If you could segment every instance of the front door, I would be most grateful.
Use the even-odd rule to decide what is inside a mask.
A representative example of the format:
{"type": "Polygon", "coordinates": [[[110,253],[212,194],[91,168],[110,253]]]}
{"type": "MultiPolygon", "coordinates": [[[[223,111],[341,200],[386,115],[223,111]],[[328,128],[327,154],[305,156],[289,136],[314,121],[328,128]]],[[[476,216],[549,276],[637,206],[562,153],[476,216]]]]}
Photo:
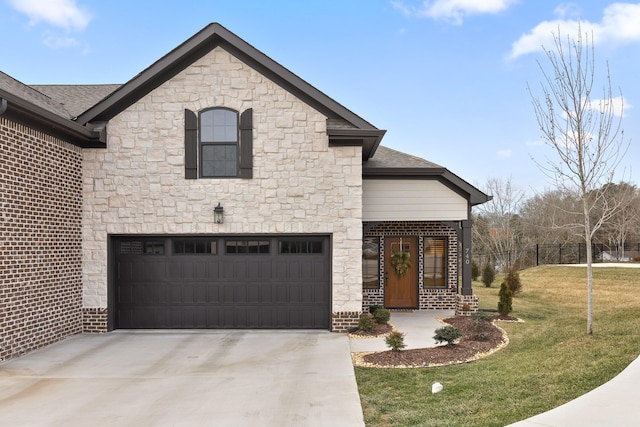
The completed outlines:
{"type": "Polygon", "coordinates": [[[385,237],[385,307],[392,308],[417,308],[418,265],[417,246],[418,242],[416,237],[385,237]]]}

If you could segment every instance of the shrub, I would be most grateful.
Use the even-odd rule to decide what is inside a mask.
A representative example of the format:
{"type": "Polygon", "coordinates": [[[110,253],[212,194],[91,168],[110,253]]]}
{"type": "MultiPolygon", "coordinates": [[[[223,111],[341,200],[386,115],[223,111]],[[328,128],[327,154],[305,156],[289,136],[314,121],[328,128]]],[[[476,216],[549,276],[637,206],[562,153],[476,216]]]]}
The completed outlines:
{"type": "Polygon", "coordinates": [[[470,318],[469,329],[469,333],[468,335],[469,339],[477,341],[486,341],[489,337],[489,330],[491,324],[492,318],[489,314],[485,312],[480,311],[473,314],[470,318]]]}
{"type": "Polygon", "coordinates": [[[385,342],[388,347],[390,347],[391,351],[398,352],[402,349],[406,347],[404,340],[405,334],[398,331],[393,331],[385,338],[385,342]]]}
{"type": "Polygon", "coordinates": [[[516,269],[512,267],[508,271],[505,279],[507,286],[511,291],[513,296],[514,296],[521,290],[522,286],[520,279],[519,273],[516,269]]]}
{"type": "Polygon", "coordinates": [[[506,316],[512,311],[512,292],[507,286],[506,282],[502,282],[499,294],[498,311],[501,315],[506,316]]]}
{"type": "Polygon", "coordinates": [[[369,309],[369,313],[374,314],[376,310],[381,309],[384,307],[380,305],[370,305],[368,311],[369,309]]]}
{"type": "Polygon", "coordinates": [[[471,268],[471,276],[473,281],[477,281],[480,275],[480,267],[478,263],[477,263],[475,259],[472,259],[471,268]]]}
{"type": "Polygon", "coordinates": [[[450,346],[454,344],[456,340],[458,340],[462,335],[462,331],[458,328],[454,326],[448,325],[435,330],[436,334],[433,337],[437,344],[445,342],[450,346]]]}
{"type": "Polygon", "coordinates": [[[484,283],[486,287],[490,287],[493,282],[495,278],[495,271],[493,265],[489,263],[487,263],[484,267],[482,273],[482,277],[481,279],[483,283],[484,283]]]}
{"type": "Polygon", "coordinates": [[[364,313],[359,317],[358,328],[359,330],[367,332],[371,332],[373,329],[375,324],[373,315],[369,313],[364,313]]]}
{"type": "Polygon", "coordinates": [[[381,324],[386,324],[390,319],[391,314],[389,310],[383,308],[379,308],[373,312],[374,320],[375,318],[376,323],[381,324]]]}

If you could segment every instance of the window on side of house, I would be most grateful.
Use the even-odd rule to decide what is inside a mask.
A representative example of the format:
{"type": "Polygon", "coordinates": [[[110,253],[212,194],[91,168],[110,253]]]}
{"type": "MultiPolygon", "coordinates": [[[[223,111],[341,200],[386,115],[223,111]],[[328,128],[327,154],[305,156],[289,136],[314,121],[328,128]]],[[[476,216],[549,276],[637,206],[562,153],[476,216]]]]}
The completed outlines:
{"type": "Polygon", "coordinates": [[[367,237],[363,239],[362,262],[362,266],[363,288],[378,288],[380,285],[380,261],[379,252],[380,241],[379,237],[367,237]]]}
{"type": "Polygon", "coordinates": [[[252,109],[250,108],[240,113],[232,109],[221,107],[215,107],[202,110],[197,114],[185,108],[185,179],[212,178],[252,178],[253,157],[253,147],[252,136],[253,132],[252,109]]]}
{"type": "Polygon", "coordinates": [[[447,238],[424,238],[424,264],[423,283],[425,287],[445,287],[447,283],[447,238]]]}
{"type": "Polygon", "coordinates": [[[238,162],[239,158],[238,149],[238,113],[232,110],[223,108],[214,108],[201,111],[199,119],[199,140],[200,176],[204,178],[219,177],[234,177],[238,175],[238,162]]]}

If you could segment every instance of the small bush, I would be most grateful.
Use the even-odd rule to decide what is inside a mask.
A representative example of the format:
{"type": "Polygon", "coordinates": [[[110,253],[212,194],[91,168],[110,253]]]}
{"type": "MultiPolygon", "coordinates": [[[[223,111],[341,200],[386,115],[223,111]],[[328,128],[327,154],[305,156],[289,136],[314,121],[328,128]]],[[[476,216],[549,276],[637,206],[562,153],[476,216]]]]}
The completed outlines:
{"type": "Polygon", "coordinates": [[[513,267],[509,269],[505,278],[505,281],[509,290],[511,290],[513,296],[520,292],[522,285],[520,279],[519,272],[513,267]]]}
{"type": "Polygon", "coordinates": [[[506,282],[502,282],[501,287],[499,293],[498,312],[503,316],[508,316],[512,309],[512,292],[507,286],[506,282]]]}
{"type": "Polygon", "coordinates": [[[386,324],[390,319],[391,314],[389,310],[383,308],[379,308],[373,312],[374,320],[375,318],[376,323],[381,324],[386,324]]]}
{"type": "Polygon", "coordinates": [[[433,338],[438,344],[446,342],[448,346],[454,345],[455,341],[459,339],[462,335],[462,331],[458,328],[454,326],[448,325],[435,330],[436,333],[433,338]]]}
{"type": "Polygon", "coordinates": [[[482,277],[481,279],[483,283],[484,283],[486,287],[490,287],[493,282],[495,278],[495,271],[493,265],[489,263],[487,263],[484,267],[482,273],[482,277]]]}
{"type": "Polygon", "coordinates": [[[480,275],[480,267],[478,263],[473,259],[472,258],[471,271],[471,276],[473,281],[477,281],[480,275]]]}
{"type": "Polygon", "coordinates": [[[381,309],[384,307],[380,305],[370,305],[368,311],[369,309],[369,313],[374,314],[376,310],[381,309]]]}
{"type": "Polygon", "coordinates": [[[479,341],[486,341],[489,337],[489,332],[491,324],[492,318],[490,315],[485,312],[476,312],[470,317],[469,330],[468,338],[472,340],[479,341]]]}
{"type": "Polygon", "coordinates": [[[398,331],[393,331],[385,338],[385,342],[388,347],[390,347],[391,351],[398,352],[402,349],[406,347],[404,340],[405,334],[398,331]]]}
{"type": "Polygon", "coordinates": [[[366,332],[370,332],[373,330],[375,323],[373,315],[369,313],[364,313],[359,317],[358,328],[360,330],[366,332]]]}

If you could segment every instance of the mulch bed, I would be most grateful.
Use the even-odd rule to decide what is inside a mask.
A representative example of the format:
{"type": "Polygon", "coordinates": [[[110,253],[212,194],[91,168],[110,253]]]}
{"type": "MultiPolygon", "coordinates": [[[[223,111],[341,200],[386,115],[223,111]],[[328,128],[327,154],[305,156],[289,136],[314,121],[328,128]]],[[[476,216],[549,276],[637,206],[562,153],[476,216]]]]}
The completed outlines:
{"type": "Polygon", "coordinates": [[[375,323],[373,330],[368,332],[359,330],[352,332],[349,334],[351,338],[375,338],[390,333],[393,329],[392,325],[387,323],[383,324],[379,324],[375,323]]]}
{"type": "MultiPolygon", "coordinates": [[[[447,324],[455,326],[463,331],[463,335],[456,345],[450,346],[444,345],[431,348],[404,350],[397,352],[389,351],[370,353],[353,353],[353,358],[355,366],[399,368],[440,366],[470,362],[486,356],[502,348],[508,344],[508,337],[504,331],[493,323],[486,323],[481,340],[474,339],[474,335],[470,327],[471,317],[454,317],[442,320],[447,324]]],[[[508,317],[499,320],[518,321],[518,318],[508,317]]]]}

